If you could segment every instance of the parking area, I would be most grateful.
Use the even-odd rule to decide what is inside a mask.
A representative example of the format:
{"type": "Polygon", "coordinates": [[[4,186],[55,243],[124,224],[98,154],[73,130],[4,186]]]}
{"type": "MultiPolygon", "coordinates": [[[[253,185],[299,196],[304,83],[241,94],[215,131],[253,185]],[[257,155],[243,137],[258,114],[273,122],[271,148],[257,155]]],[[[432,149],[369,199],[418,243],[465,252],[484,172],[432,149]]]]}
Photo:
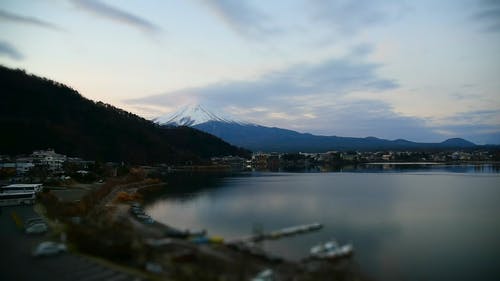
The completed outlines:
{"type": "Polygon", "coordinates": [[[100,264],[85,257],[69,253],[65,253],[55,256],[36,258],[32,256],[33,249],[42,241],[50,240],[48,234],[36,235],[29,235],[25,234],[22,222],[28,219],[39,216],[34,211],[32,206],[10,206],[0,208],[0,246],[2,250],[2,259],[0,263],[0,280],[84,280],[88,281],[109,280],[119,281],[138,280],[138,278],[100,264]]]}

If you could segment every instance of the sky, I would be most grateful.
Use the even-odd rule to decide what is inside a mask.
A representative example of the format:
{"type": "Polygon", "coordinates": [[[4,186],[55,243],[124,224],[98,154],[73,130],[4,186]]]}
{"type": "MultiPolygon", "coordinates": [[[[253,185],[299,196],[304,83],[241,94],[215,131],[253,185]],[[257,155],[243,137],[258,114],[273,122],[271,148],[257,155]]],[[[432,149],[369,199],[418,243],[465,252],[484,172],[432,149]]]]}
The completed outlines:
{"type": "Polygon", "coordinates": [[[316,134],[359,137],[373,136],[382,138],[434,142],[456,137],[462,137],[479,144],[500,144],[500,0],[416,0],[412,1],[396,0],[149,0],[136,1],[82,0],[1,0],[0,5],[0,64],[52,79],[72,87],[89,99],[109,103],[149,119],[173,113],[187,105],[198,104],[239,120],[316,134]]]}

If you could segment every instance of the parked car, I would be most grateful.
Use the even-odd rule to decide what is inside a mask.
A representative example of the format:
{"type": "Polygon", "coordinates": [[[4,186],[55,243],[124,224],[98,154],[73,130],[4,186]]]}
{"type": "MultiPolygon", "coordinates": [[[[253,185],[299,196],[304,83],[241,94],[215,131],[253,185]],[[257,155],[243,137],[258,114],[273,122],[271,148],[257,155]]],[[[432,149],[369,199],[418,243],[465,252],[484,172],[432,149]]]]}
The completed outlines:
{"type": "Polygon", "coordinates": [[[144,220],[150,218],[148,215],[141,214],[138,214],[137,216],[136,214],[136,218],[140,220],[144,220]]]}
{"type": "Polygon", "coordinates": [[[33,226],[33,225],[40,224],[45,224],[46,226],[46,222],[42,220],[38,221],[35,221],[24,225],[25,227],[23,228],[27,229],[33,226]]]}
{"type": "Polygon", "coordinates": [[[30,226],[26,228],[26,234],[42,234],[48,231],[48,226],[44,223],[35,223],[37,224],[30,225],[30,226]]]}
{"type": "Polygon", "coordinates": [[[145,215],[145,213],[143,209],[137,208],[132,208],[131,211],[134,215],[145,215]]]}
{"type": "Polygon", "coordinates": [[[67,249],[66,245],[62,243],[58,243],[50,241],[44,241],[46,242],[41,242],[35,249],[32,254],[34,257],[49,256],[56,255],[67,251],[67,249]]]}
{"type": "Polygon", "coordinates": [[[145,269],[150,272],[154,273],[158,273],[158,274],[162,272],[163,270],[161,265],[157,263],[151,262],[147,262],[145,266],[145,269]]]}
{"type": "Polygon", "coordinates": [[[164,246],[171,245],[173,242],[173,240],[169,238],[162,238],[158,239],[148,238],[150,239],[145,239],[145,244],[152,247],[156,248],[164,246]]]}
{"type": "Polygon", "coordinates": [[[40,217],[35,217],[31,218],[25,220],[25,225],[27,226],[32,225],[36,223],[44,223],[45,221],[40,217]]]}

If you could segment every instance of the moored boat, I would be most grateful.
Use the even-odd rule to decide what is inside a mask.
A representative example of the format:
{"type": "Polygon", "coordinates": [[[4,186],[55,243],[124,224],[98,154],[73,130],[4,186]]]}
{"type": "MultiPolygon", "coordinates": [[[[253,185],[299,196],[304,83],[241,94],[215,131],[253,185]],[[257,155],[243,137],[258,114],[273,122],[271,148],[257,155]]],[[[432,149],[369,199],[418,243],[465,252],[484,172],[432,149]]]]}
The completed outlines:
{"type": "Polygon", "coordinates": [[[311,248],[310,253],[311,258],[328,259],[335,259],[340,258],[347,257],[353,254],[354,250],[353,245],[349,243],[341,246],[338,244],[336,240],[332,240],[325,243],[317,245],[311,248]]]}

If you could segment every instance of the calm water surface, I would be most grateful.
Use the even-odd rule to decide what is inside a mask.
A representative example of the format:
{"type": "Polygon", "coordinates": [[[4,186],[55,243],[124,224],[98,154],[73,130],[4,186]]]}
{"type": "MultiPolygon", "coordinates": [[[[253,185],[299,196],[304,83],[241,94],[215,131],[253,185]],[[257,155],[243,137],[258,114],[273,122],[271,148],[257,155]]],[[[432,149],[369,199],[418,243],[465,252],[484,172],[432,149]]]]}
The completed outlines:
{"type": "Polygon", "coordinates": [[[299,259],[306,256],[311,246],[335,238],[340,242],[352,242],[356,250],[355,259],[362,271],[378,280],[500,280],[500,175],[497,170],[458,167],[454,166],[401,171],[388,169],[338,173],[253,173],[234,175],[210,175],[190,174],[172,175],[169,179],[169,188],[163,193],[157,194],[147,204],[147,212],[157,220],[180,228],[207,229],[209,234],[232,238],[251,234],[254,228],[262,228],[267,231],[304,223],[321,222],[326,226],[321,231],[264,243],[265,249],[290,259],[299,259]]]}

